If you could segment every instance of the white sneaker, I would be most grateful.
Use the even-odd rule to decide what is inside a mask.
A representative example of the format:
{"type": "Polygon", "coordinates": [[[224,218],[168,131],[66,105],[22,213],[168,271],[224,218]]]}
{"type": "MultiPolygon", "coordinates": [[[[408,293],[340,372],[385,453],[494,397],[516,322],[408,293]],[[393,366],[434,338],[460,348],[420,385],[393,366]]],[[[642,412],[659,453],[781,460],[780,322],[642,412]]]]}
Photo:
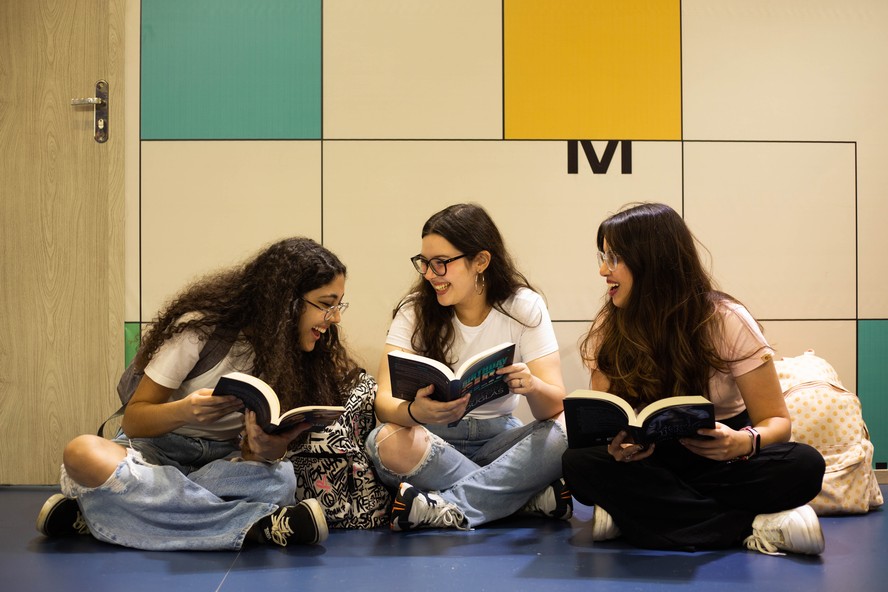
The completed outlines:
{"type": "Polygon", "coordinates": [[[600,506],[596,505],[593,510],[592,527],[592,541],[596,541],[600,542],[614,539],[619,537],[621,533],[618,527],[614,522],[611,516],[600,506]]]}
{"type": "Polygon", "coordinates": [[[545,517],[565,520],[569,520],[573,514],[573,499],[564,479],[558,479],[536,495],[521,508],[520,512],[543,516],[545,517]]]}
{"type": "Polygon", "coordinates": [[[405,482],[400,484],[399,491],[394,501],[391,515],[390,526],[392,530],[401,531],[422,528],[454,528],[462,530],[468,530],[468,522],[464,515],[454,504],[447,502],[437,494],[424,492],[405,482]]]}
{"type": "Polygon", "coordinates": [[[748,549],[771,555],[784,555],[778,551],[815,555],[821,554],[826,546],[817,515],[811,506],[806,505],[791,510],[775,513],[758,515],[752,523],[753,533],[743,541],[748,549]]]}

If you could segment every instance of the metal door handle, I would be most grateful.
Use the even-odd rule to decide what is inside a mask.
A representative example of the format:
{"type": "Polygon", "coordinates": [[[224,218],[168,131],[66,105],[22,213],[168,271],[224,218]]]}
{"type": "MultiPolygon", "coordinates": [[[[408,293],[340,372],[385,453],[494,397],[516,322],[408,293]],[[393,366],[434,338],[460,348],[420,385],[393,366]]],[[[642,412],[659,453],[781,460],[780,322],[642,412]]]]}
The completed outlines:
{"type": "Polygon", "coordinates": [[[71,106],[96,105],[100,105],[104,104],[104,99],[97,97],[92,97],[88,98],[71,98],[71,106]]]}
{"type": "Polygon", "coordinates": [[[95,97],[79,98],[71,98],[71,106],[89,106],[94,107],[94,138],[96,142],[103,143],[108,140],[109,122],[109,86],[106,80],[98,80],[95,86],[95,97]]]}

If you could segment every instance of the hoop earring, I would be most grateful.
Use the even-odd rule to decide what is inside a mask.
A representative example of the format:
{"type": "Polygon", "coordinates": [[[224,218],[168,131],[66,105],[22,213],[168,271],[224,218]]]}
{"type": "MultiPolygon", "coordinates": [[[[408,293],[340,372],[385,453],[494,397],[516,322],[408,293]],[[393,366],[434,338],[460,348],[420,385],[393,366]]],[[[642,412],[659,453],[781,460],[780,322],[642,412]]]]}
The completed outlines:
{"type": "Polygon", "coordinates": [[[479,273],[476,274],[474,282],[475,291],[479,295],[483,293],[486,286],[486,281],[483,273],[479,273]],[[480,277],[480,282],[478,281],[480,277]]]}

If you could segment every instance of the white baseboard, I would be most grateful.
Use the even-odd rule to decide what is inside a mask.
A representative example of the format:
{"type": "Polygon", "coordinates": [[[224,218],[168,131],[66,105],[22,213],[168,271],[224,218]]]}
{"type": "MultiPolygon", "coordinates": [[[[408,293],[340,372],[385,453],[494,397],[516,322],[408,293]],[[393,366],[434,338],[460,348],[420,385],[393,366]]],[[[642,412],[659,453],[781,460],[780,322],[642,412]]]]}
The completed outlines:
{"type": "Polygon", "coordinates": [[[875,470],[878,484],[888,484],[888,470],[884,469],[875,470]]]}

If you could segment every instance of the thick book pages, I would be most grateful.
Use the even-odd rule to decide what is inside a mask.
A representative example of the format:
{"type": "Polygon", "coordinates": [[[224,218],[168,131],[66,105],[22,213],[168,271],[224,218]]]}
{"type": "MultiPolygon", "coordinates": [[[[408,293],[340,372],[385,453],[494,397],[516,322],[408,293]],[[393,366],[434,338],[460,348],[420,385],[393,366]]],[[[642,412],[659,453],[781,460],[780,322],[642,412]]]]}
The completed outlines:
{"type": "Polygon", "coordinates": [[[272,387],[259,378],[239,372],[232,372],[221,377],[214,388],[213,395],[226,395],[238,397],[244,403],[245,407],[255,412],[257,417],[257,423],[268,433],[276,433],[288,430],[303,422],[318,426],[328,425],[336,421],[344,412],[346,408],[339,406],[303,406],[281,413],[279,400],[272,387]]]}
{"type": "Polygon", "coordinates": [[[607,444],[620,430],[626,430],[636,443],[646,445],[664,440],[685,437],[700,437],[696,430],[715,427],[714,405],[703,396],[684,396],[664,398],[645,407],[637,414],[625,400],[612,394],[597,391],[577,390],[564,399],[565,415],[569,448],[579,448],[607,444]]]}
{"type": "Polygon", "coordinates": [[[503,343],[469,358],[455,372],[441,362],[415,354],[399,351],[388,352],[388,361],[393,395],[404,400],[413,400],[417,390],[432,384],[435,388],[432,398],[441,401],[451,401],[471,392],[467,411],[510,393],[505,375],[496,374],[497,369],[512,365],[516,346],[512,343],[503,343]]]}

